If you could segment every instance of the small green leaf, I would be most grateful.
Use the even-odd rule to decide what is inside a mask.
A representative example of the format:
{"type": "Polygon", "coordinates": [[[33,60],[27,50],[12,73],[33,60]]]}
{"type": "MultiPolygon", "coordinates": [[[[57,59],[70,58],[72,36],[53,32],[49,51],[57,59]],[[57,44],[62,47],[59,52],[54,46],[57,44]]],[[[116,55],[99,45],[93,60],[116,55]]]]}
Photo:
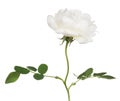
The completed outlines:
{"type": "Polygon", "coordinates": [[[90,77],[93,72],[93,68],[90,68],[88,69],[77,77],[77,79],[80,79],[85,80],[85,79],[90,77]]]}
{"type": "Polygon", "coordinates": [[[84,77],[84,73],[80,74],[77,78],[78,79],[82,79],[84,77]]]}
{"type": "Polygon", "coordinates": [[[108,73],[104,72],[100,72],[102,73],[94,73],[93,76],[96,77],[102,76],[108,73]]]}
{"type": "Polygon", "coordinates": [[[38,72],[42,74],[45,74],[47,72],[48,68],[49,67],[45,64],[41,64],[38,68],[38,72]]]}
{"type": "Polygon", "coordinates": [[[38,80],[42,80],[44,77],[44,75],[42,74],[36,73],[33,75],[34,79],[38,80]]]}
{"type": "Polygon", "coordinates": [[[100,76],[100,78],[109,79],[115,79],[115,77],[108,75],[102,75],[104,76],[100,76]]]}
{"type": "Polygon", "coordinates": [[[107,79],[114,79],[116,78],[110,75],[105,75],[108,73],[104,72],[100,72],[102,73],[94,73],[93,76],[95,77],[107,79]]]}
{"type": "Polygon", "coordinates": [[[80,80],[84,80],[90,77],[86,77],[84,76],[80,78],[82,79],[80,80]]]}
{"type": "Polygon", "coordinates": [[[20,73],[16,72],[11,72],[8,76],[5,82],[6,84],[15,82],[16,81],[17,81],[20,75],[20,73]]]}
{"type": "Polygon", "coordinates": [[[38,70],[34,67],[32,66],[27,66],[28,69],[34,71],[34,72],[38,70]]]}
{"type": "Polygon", "coordinates": [[[91,68],[87,69],[84,73],[84,76],[88,77],[91,76],[92,72],[93,74],[93,68],[91,68]]]}
{"type": "Polygon", "coordinates": [[[27,69],[23,67],[19,66],[15,66],[14,68],[16,71],[17,72],[23,74],[28,74],[30,71],[27,69]]]}

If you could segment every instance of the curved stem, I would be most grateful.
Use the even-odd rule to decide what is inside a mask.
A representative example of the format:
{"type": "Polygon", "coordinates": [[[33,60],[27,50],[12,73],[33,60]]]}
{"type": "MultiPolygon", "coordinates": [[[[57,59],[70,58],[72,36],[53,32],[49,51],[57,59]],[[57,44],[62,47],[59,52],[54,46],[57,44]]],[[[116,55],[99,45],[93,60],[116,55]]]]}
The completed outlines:
{"type": "Polygon", "coordinates": [[[55,76],[43,75],[46,77],[52,78],[56,78],[56,76],[55,76]]]}
{"type": "Polygon", "coordinates": [[[75,85],[76,85],[76,83],[81,79],[79,79],[76,81],[71,83],[69,87],[68,86],[69,91],[71,87],[75,85]]]}
{"type": "Polygon", "coordinates": [[[67,65],[67,72],[65,78],[65,84],[66,82],[68,77],[69,71],[69,63],[67,51],[68,46],[69,42],[70,41],[66,41],[65,52],[66,59],[67,65]]]}
{"type": "Polygon", "coordinates": [[[57,76],[53,76],[43,75],[46,77],[57,79],[62,81],[63,83],[64,81],[61,77],[57,76]]]}
{"type": "Polygon", "coordinates": [[[66,89],[68,97],[68,101],[70,101],[70,92],[68,87],[67,86],[67,80],[69,73],[69,63],[67,51],[68,46],[69,42],[70,41],[66,41],[65,51],[65,55],[67,64],[67,71],[64,82],[63,83],[66,89]]]}
{"type": "Polygon", "coordinates": [[[64,85],[67,92],[68,100],[69,101],[70,101],[70,88],[72,85],[69,87],[67,85],[67,80],[69,73],[69,63],[67,51],[68,46],[69,42],[70,41],[66,41],[65,50],[65,54],[67,65],[67,70],[66,74],[65,79],[60,78],[62,77],[56,76],[51,76],[45,75],[45,77],[54,78],[62,81],[64,85]]]}

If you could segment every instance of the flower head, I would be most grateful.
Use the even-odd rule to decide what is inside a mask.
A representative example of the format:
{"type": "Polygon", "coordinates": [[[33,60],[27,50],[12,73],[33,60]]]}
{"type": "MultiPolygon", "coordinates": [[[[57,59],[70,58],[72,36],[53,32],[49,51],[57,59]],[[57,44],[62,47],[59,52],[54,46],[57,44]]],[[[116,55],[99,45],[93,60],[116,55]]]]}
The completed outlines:
{"type": "Polygon", "coordinates": [[[63,34],[63,38],[64,36],[67,37],[71,37],[74,39],[72,40],[77,40],[78,42],[82,44],[83,43],[87,43],[93,40],[92,39],[92,38],[95,34],[96,28],[97,28],[93,21],[91,21],[91,18],[88,14],[84,13],[80,12],[82,11],[76,10],[71,10],[63,9],[65,10],[60,10],[54,15],[56,16],[48,15],[47,20],[49,26],[54,30],[55,30],[55,32],[59,34],[63,34]]]}

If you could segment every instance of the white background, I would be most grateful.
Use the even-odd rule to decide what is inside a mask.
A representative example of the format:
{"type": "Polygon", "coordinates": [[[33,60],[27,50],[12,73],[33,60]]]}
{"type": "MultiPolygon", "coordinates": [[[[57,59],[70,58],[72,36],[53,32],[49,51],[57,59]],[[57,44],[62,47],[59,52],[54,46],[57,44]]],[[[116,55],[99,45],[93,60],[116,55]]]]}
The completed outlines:
{"type": "Polygon", "coordinates": [[[0,101],[67,101],[66,91],[62,83],[56,80],[47,78],[41,81],[37,81],[33,79],[32,74],[22,75],[16,83],[5,85],[4,82],[9,72],[13,71],[14,65],[26,66],[30,65],[38,67],[40,63],[45,63],[49,65],[48,75],[58,75],[64,77],[66,70],[66,65],[64,53],[64,45],[60,45],[61,41],[60,41],[58,36],[53,30],[48,27],[47,22],[47,15],[52,15],[60,9],[64,8],[73,9],[78,9],[85,13],[89,13],[95,22],[97,26],[97,34],[94,38],[94,42],[82,45],[77,42],[73,42],[69,48],[70,68],[70,75],[69,82],[76,80],[72,73],[74,73],[78,75],[86,69],[93,66],[95,72],[101,72],[106,71],[110,74],[115,76],[118,79],[114,80],[90,79],[84,81],[80,81],[75,87],[71,88],[71,101],[120,101],[120,79],[119,81],[120,75],[120,15],[120,5],[119,0],[0,0],[0,101]]]}

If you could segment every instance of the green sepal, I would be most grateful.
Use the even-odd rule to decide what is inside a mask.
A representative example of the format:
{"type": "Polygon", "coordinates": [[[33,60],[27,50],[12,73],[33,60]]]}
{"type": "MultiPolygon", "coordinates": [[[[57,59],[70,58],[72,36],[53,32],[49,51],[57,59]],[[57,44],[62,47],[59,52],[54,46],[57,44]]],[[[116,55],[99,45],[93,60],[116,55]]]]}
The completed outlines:
{"type": "Polygon", "coordinates": [[[8,84],[8,83],[12,83],[18,80],[18,79],[20,75],[20,73],[16,72],[11,72],[6,79],[5,83],[8,84]]]}
{"type": "Polygon", "coordinates": [[[44,77],[44,75],[42,74],[36,73],[33,75],[34,79],[38,80],[42,80],[44,77]]]}
{"type": "Polygon", "coordinates": [[[45,74],[47,72],[48,68],[49,67],[45,64],[41,64],[38,68],[38,72],[41,74],[45,74]]]}
{"type": "Polygon", "coordinates": [[[62,44],[66,41],[70,43],[70,44],[74,41],[73,38],[73,37],[64,36],[60,39],[63,40],[62,43],[62,44]]]}

